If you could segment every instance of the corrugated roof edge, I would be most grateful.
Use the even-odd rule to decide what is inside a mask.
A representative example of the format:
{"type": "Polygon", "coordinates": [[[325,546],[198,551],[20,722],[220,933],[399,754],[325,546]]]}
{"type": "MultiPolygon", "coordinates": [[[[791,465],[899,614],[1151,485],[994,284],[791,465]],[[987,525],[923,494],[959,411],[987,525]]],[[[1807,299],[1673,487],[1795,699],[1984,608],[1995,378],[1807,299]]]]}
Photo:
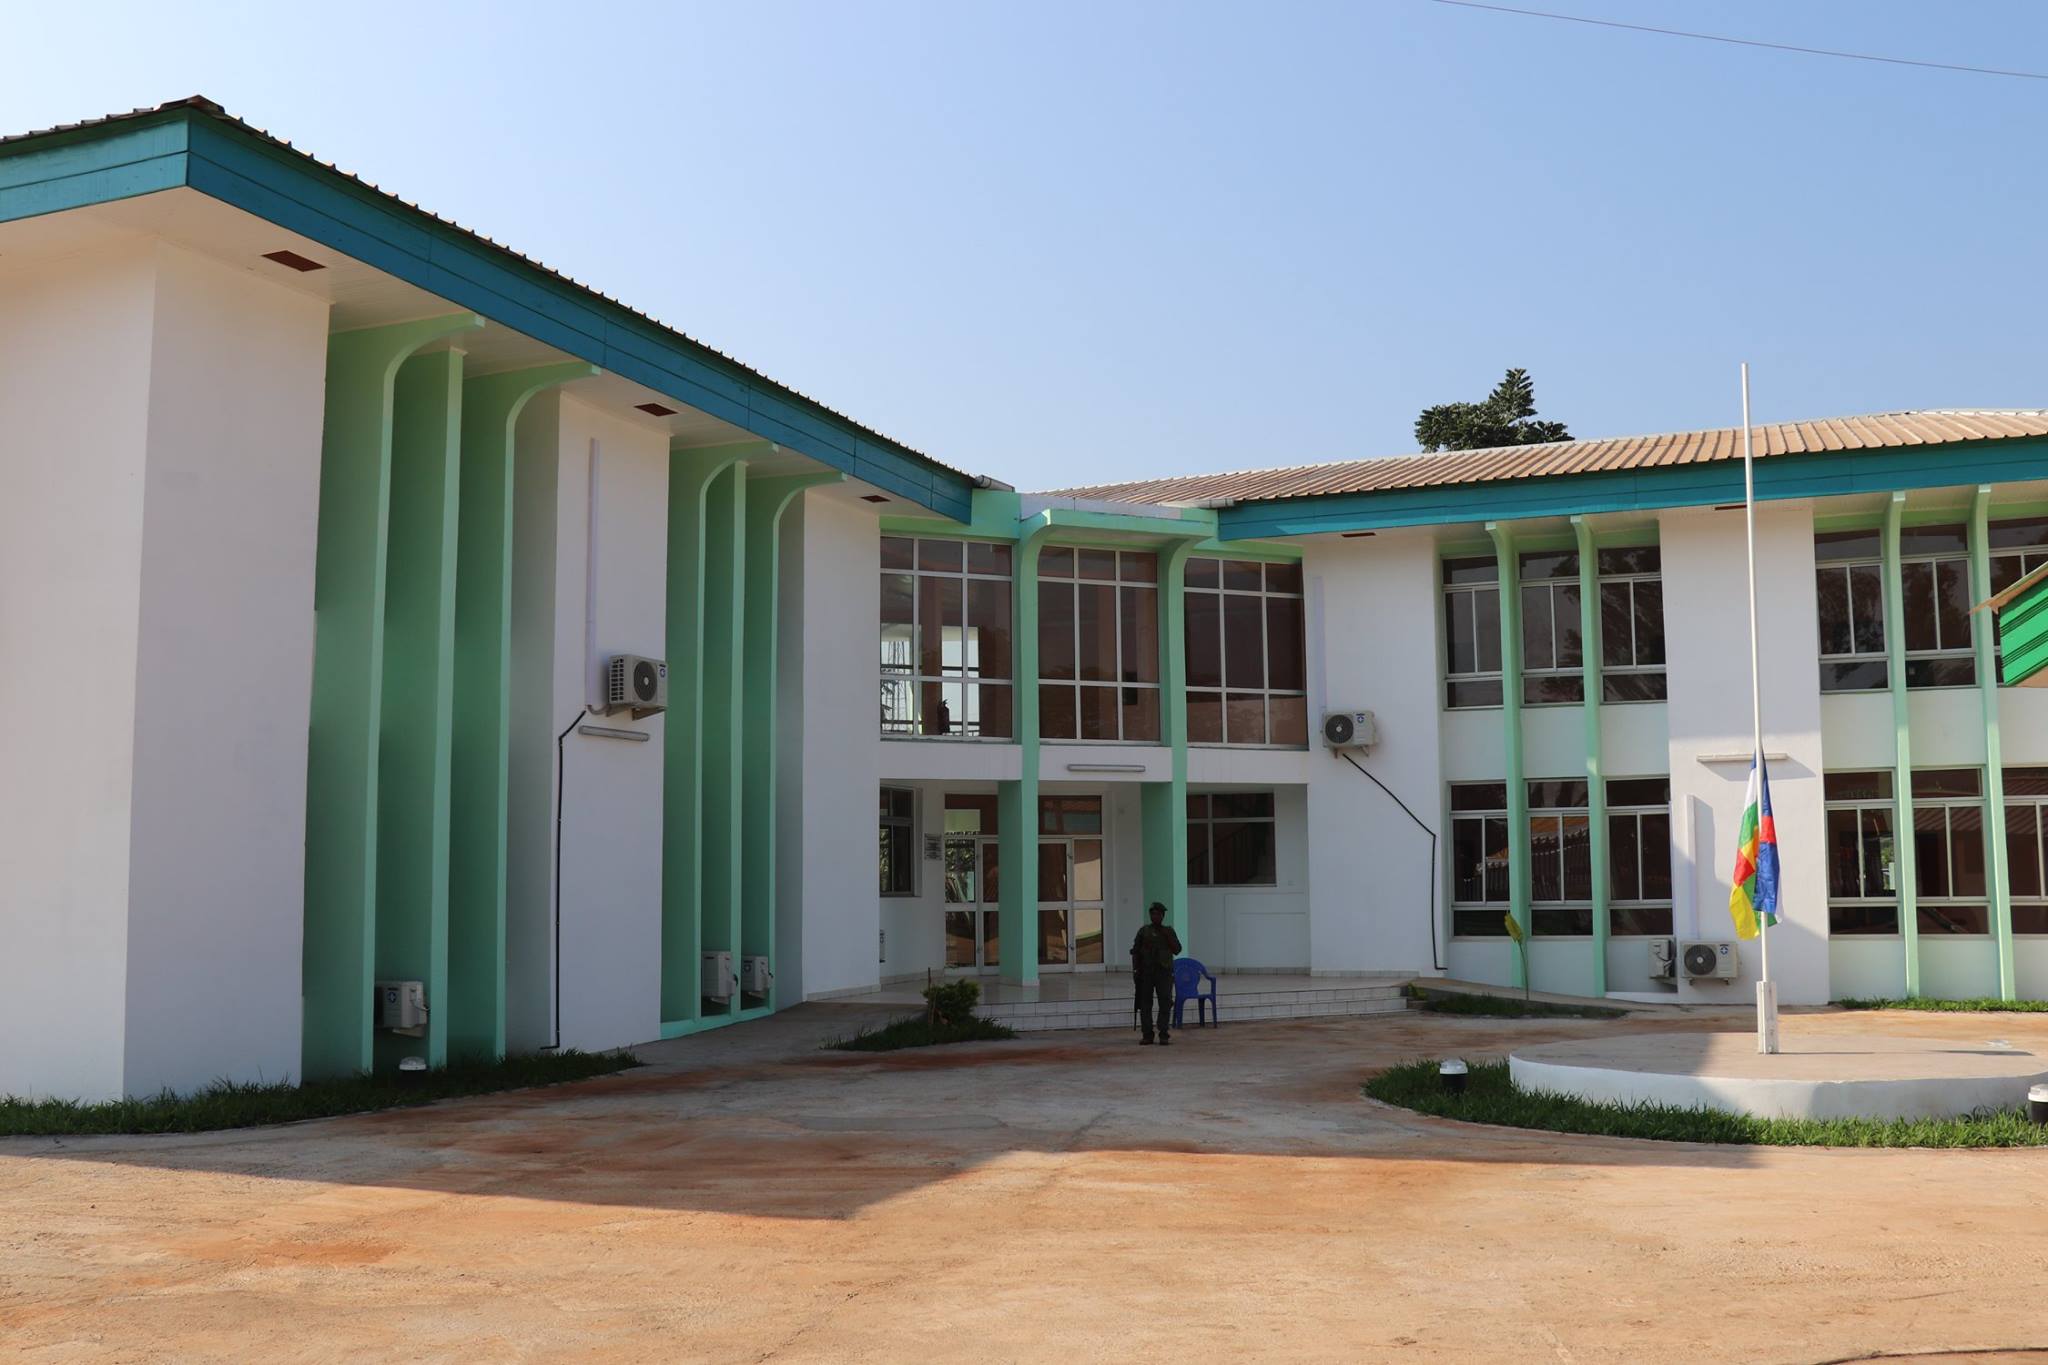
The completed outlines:
{"type": "Polygon", "coordinates": [[[124,123],[187,110],[211,117],[342,177],[389,202],[467,236],[478,244],[608,305],[619,308],[673,336],[682,343],[880,443],[935,468],[974,482],[985,478],[946,463],[869,426],[626,303],[476,231],[386,191],[361,176],[297,148],[294,144],[227,111],[221,104],[200,94],[161,104],[26,132],[0,135],[0,157],[19,149],[18,144],[58,139],[124,123]]]}
{"type": "MultiPolygon", "coordinates": [[[[1673,464],[1710,463],[1740,458],[1739,426],[1465,450],[1449,450],[1249,468],[1205,474],[1176,475],[1046,490],[1038,496],[1068,496],[1104,500],[1206,506],[1285,502],[1351,493],[1553,477],[1673,464]],[[1288,478],[1342,470],[1383,471],[1398,464],[1460,463],[1476,465],[1495,460],[1496,466],[1473,476],[1376,484],[1364,480],[1352,486],[1274,487],[1288,478]],[[1526,467],[1575,448],[1588,449],[1587,464],[1572,469],[1526,467]],[[1684,443],[1709,441],[1726,437],[1725,446],[1693,449],[1678,454],[1684,443]],[[1267,491],[1241,488],[1246,480],[1261,480],[1267,491]],[[1647,462],[1641,457],[1658,450],[1663,458],[1647,462]]],[[[1889,445],[1963,445],[2048,435],[2048,408],[1931,408],[1752,424],[1757,458],[1780,454],[1871,449],[1889,445]],[[1965,419],[1975,417],[2032,420],[2033,430],[1913,434],[1906,440],[1842,441],[1843,423],[1906,423],[1919,419],[1965,419]],[[1828,428],[1837,442],[1784,444],[1781,433],[1802,428],[1828,428]]]]}

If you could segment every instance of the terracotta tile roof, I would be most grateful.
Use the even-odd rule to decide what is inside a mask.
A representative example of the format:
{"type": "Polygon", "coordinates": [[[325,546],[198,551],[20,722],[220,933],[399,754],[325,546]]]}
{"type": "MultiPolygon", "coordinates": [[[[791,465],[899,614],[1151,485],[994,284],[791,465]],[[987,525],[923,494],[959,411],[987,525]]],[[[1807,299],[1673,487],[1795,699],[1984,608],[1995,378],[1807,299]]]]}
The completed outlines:
{"type": "MultiPolygon", "coordinates": [[[[1163,504],[1223,501],[1265,501],[1740,460],[1740,427],[1699,431],[1411,455],[1060,489],[1059,494],[1112,501],[1163,504]]],[[[1753,426],[1753,450],[1756,457],[2038,437],[2048,437],[2048,409],[1921,410],[1753,426]]]]}

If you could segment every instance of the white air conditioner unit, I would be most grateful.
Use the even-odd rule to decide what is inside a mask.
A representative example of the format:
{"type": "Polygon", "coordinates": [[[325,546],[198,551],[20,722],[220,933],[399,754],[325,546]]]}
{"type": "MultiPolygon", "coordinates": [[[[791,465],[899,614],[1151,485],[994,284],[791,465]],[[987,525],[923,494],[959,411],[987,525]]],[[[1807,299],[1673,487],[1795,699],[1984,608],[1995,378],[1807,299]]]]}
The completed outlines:
{"type": "Polygon", "coordinates": [[[386,1031],[414,1037],[424,1036],[427,1030],[428,1008],[424,999],[424,983],[417,980],[392,980],[376,982],[379,1027],[386,1031]]]}
{"type": "Polygon", "coordinates": [[[1703,941],[1681,941],[1678,946],[1680,971],[1689,979],[1712,979],[1735,980],[1739,973],[1739,961],[1735,944],[1731,942],[1703,941]]]}
{"type": "Polygon", "coordinates": [[[665,710],[667,705],[667,667],[664,661],[634,655],[618,655],[611,659],[606,676],[606,713],[627,710],[637,719],[665,710]]]}
{"type": "Polygon", "coordinates": [[[1650,960],[1650,976],[1656,980],[1675,979],[1677,962],[1676,943],[1670,939],[1652,939],[1648,945],[1650,960]]]}
{"type": "Polygon", "coordinates": [[[734,992],[733,955],[728,950],[703,951],[701,958],[701,994],[706,999],[722,1002],[730,1000],[734,992]]]}
{"type": "Polygon", "coordinates": [[[740,988],[743,994],[760,997],[768,995],[772,978],[767,957],[763,955],[747,955],[742,960],[740,988]]]}
{"type": "Polygon", "coordinates": [[[1376,727],[1373,713],[1369,711],[1333,711],[1325,714],[1322,724],[1322,735],[1325,744],[1334,750],[1355,749],[1368,750],[1376,741],[1376,727]]]}

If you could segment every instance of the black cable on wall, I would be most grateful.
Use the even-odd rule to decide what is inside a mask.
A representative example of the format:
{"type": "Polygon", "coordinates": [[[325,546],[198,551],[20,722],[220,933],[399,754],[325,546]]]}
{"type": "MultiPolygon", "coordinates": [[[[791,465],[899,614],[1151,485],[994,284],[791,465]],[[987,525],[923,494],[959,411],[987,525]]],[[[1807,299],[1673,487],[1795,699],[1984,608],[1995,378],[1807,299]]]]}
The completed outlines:
{"type": "Polygon", "coordinates": [[[1347,752],[1339,750],[1338,754],[1393,800],[1430,839],[1430,864],[1428,914],[1432,951],[1432,963],[1436,970],[1444,970],[1439,944],[1435,893],[1437,870],[1438,834],[1428,826],[1389,788],[1347,752]]]}

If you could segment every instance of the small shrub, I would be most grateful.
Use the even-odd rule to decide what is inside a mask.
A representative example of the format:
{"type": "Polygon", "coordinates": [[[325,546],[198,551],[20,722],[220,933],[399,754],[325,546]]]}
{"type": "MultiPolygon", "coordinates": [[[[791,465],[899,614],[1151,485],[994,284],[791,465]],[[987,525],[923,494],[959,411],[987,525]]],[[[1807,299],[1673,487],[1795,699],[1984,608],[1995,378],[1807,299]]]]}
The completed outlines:
{"type": "Polygon", "coordinates": [[[957,1027],[972,1019],[980,997],[980,985],[971,978],[933,983],[924,988],[923,995],[927,1003],[926,1018],[934,1027],[957,1027]]]}

